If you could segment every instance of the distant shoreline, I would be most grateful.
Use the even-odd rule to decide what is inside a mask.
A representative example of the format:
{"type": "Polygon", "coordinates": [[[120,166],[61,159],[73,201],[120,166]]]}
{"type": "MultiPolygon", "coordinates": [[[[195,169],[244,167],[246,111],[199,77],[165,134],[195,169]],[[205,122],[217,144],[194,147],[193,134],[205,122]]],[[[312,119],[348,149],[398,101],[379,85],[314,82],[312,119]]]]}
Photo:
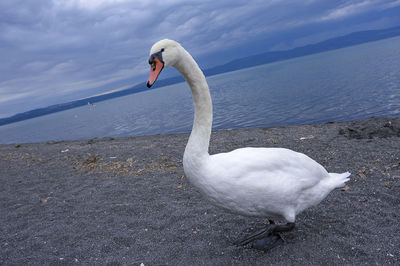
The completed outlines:
{"type": "MultiPolygon", "coordinates": [[[[338,127],[342,125],[355,125],[355,127],[349,126],[348,130],[339,132],[339,134],[344,135],[349,138],[367,139],[377,137],[381,138],[394,137],[400,137],[400,115],[398,116],[374,116],[364,119],[359,120],[337,121],[325,121],[321,122],[274,126],[258,127],[231,128],[227,129],[213,129],[212,131],[213,135],[217,132],[232,132],[260,130],[270,129],[274,128],[278,129],[282,128],[319,127],[326,125],[337,125],[338,127]]],[[[151,138],[154,136],[174,136],[189,135],[190,131],[182,132],[159,134],[151,134],[116,137],[110,136],[76,139],[54,140],[7,143],[0,143],[0,145],[14,145],[21,146],[19,145],[49,144],[73,142],[93,142],[113,140],[132,138],[151,138]]]]}
{"type": "MultiPolygon", "coordinates": [[[[303,56],[315,54],[334,50],[352,46],[375,41],[396,37],[400,35],[400,26],[395,28],[355,32],[347,35],[331,39],[314,44],[283,51],[268,52],[256,55],[246,57],[234,60],[226,64],[204,70],[205,76],[211,76],[260,65],[286,60],[303,56]]],[[[0,126],[17,122],[49,114],[59,112],[93,103],[104,101],[110,99],[124,96],[149,90],[143,82],[130,88],[113,92],[64,103],[36,109],[21,113],[5,118],[0,118],[0,126]]],[[[175,84],[185,80],[180,76],[158,81],[152,89],[175,84]]]]}

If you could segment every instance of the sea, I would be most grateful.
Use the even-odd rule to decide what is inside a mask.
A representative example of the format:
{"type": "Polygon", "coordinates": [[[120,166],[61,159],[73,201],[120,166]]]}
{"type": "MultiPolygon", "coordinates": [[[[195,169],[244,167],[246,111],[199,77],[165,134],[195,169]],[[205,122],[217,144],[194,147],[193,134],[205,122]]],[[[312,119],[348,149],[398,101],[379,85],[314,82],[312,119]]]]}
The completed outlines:
{"type": "MultiPolygon", "coordinates": [[[[397,37],[331,51],[301,57],[207,77],[213,101],[213,130],[268,127],[341,121],[359,120],[374,116],[391,117],[400,116],[400,37],[397,37]]],[[[5,144],[87,139],[109,137],[121,137],[190,132],[193,120],[193,104],[189,87],[186,83],[180,83],[84,106],[6,125],[0,126],[0,143],[5,144]]]]}

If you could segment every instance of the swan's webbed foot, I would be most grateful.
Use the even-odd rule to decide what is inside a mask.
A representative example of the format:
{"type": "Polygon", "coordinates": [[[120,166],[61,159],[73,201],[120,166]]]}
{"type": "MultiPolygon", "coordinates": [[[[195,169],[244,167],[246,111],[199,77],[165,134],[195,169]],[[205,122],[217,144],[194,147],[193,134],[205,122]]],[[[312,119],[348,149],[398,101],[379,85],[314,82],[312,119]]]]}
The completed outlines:
{"type": "Polygon", "coordinates": [[[284,241],[279,233],[274,233],[264,238],[256,240],[252,243],[252,247],[256,249],[265,251],[269,250],[273,248],[284,244],[284,241]]]}
{"type": "Polygon", "coordinates": [[[287,232],[293,230],[295,226],[295,223],[289,223],[282,225],[278,225],[271,221],[270,220],[270,224],[265,227],[267,228],[262,229],[243,239],[236,242],[235,245],[245,245],[253,242],[252,247],[257,249],[266,251],[275,247],[283,244],[284,242],[282,238],[279,233],[283,232],[287,232]]]}

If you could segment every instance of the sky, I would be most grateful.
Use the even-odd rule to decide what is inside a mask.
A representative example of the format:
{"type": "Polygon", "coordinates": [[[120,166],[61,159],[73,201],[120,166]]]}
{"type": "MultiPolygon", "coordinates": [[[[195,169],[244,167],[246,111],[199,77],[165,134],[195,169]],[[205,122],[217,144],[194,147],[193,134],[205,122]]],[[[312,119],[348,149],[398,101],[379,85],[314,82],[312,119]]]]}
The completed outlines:
{"type": "MultiPolygon", "coordinates": [[[[0,5],[0,118],[6,117],[33,109],[83,98],[114,90],[128,88],[141,82],[145,83],[149,70],[148,62],[149,51],[153,43],[164,38],[174,39],[182,44],[195,58],[203,69],[226,63],[234,59],[269,51],[290,49],[357,31],[389,28],[400,25],[400,0],[351,0],[347,1],[305,0],[217,0],[74,0],[1,0],[0,5]]],[[[177,75],[175,71],[167,70],[160,78],[177,75]]]]}

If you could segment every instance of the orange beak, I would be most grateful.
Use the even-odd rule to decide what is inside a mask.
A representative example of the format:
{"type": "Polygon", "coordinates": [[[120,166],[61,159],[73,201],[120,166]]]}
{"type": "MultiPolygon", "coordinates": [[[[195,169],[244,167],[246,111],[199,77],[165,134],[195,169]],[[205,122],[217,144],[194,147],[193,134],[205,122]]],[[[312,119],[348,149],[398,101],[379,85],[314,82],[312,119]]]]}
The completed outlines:
{"type": "Polygon", "coordinates": [[[164,66],[163,62],[162,62],[156,58],[154,58],[154,60],[152,64],[151,65],[150,74],[146,84],[149,89],[153,84],[154,84],[158,77],[164,67],[164,66]]]}

